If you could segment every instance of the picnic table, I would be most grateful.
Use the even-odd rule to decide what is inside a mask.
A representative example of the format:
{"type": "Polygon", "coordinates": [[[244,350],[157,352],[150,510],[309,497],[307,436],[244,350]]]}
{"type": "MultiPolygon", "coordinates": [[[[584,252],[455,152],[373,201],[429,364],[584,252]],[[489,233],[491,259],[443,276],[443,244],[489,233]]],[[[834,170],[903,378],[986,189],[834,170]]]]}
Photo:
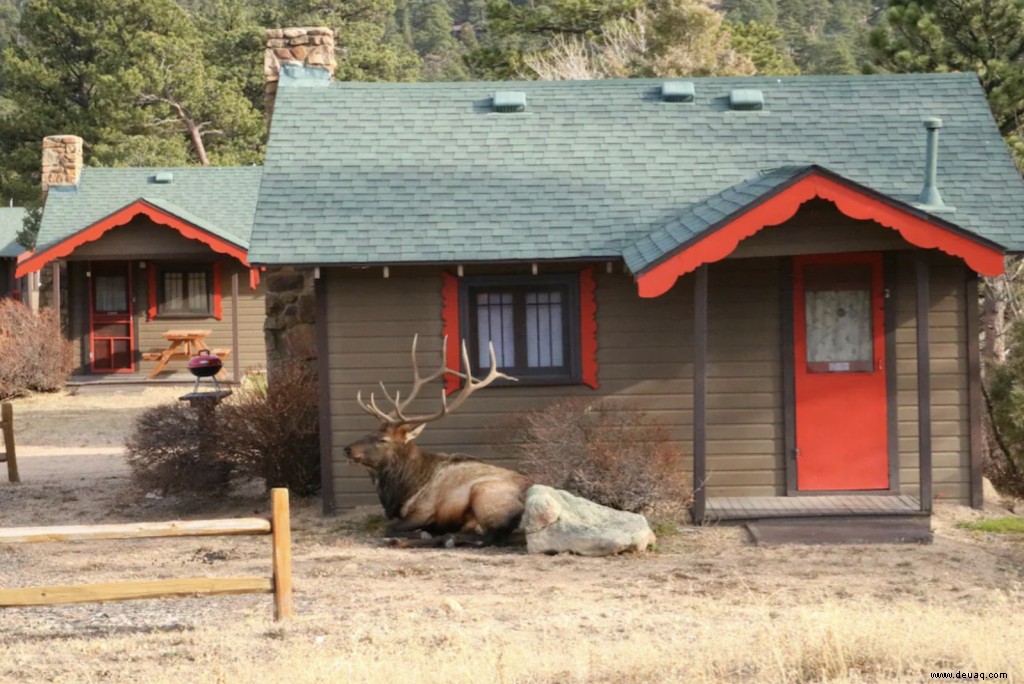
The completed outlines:
{"type": "MultiPolygon", "coordinates": [[[[168,348],[160,352],[149,352],[142,355],[143,359],[159,361],[147,378],[153,379],[160,373],[171,360],[187,360],[198,354],[202,350],[210,348],[205,344],[205,338],[213,332],[207,329],[200,330],[169,330],[161,335],[170,342],[168,348]]],[[[212,352],[223,359],[230,355],[231,349],[216,349],[212,352]]]]}

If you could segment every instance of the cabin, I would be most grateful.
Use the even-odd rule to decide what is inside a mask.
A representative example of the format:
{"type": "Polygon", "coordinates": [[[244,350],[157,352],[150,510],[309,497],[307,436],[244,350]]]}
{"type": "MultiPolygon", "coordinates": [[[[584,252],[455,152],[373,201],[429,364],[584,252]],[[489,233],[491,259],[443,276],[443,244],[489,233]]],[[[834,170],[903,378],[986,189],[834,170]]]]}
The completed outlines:
{"type": "Polygon", "coordinates": [[[978,332],[978,278],[1003,273],[1005,256],[1024,248],[1024,188],[974,74],[709,78],[610,81],[394,84],[334,82],[315,66],[290,64],[282,70],[248,257],[254,266],[306,268],[315,273],[325,511],[377,502],[368,476],[344,460],[342,448],[377,425],[356,406],[356,392],[410,382],[409,342],[418,333],[421,358],[458,360],[457,341],[466,339],[474,368],[487,367],[487,343],[494,343],[499,367],[520,382],[492,387],[421,435],[420,445],[508,464],[508,455],[494,451],[486,430],[505,416],[567,397],[630,402],[669,426],[693,476],[695,520],[733,520],[801,514],[848,516],[927,516],[935,499],[981,506],[982,410],[978,332]]]}
{"type": "Polygon", "coordinates": [[[24,208],[2,207],[0,211],[0,298],[11,297],[21,300],[24,289],[24,283],[16,277],[17,259],[25,250],[17,241],[17,234],[22,229],[25,212],[24,208]]]}
{"type": "Polygon", "coordinates": [[[45,138],[43,148],[44,211],[35,250],[20,259],[17,276],[50,270],[50,305],[61,311],[64,331],[73,345],[78,380],[151,381],[180,378],[190,380],[183,361],[203,347],[223,356],[228,377],[237,381],[246,370],[264,367],[266,356],[263,335],[265,289],[258,270],[248,262],[249,241],[262,168],[256,167],[83,168],[81,137],[66,135],[45,138]]]}

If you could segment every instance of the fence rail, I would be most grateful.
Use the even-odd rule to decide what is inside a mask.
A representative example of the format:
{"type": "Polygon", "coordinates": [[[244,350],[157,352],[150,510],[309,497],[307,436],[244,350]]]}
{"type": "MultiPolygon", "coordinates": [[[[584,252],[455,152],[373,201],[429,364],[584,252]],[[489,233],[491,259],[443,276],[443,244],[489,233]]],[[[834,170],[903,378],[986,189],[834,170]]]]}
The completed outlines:
{"type": "Polygon", "coordinates": [[[288,489],[280,488],[271,491],[271,519],[254,518],[80,526],[30,527],[0,529],[0,544],[101,540],[119,540],[143,538],[233,535],[270,535],[272,542],[272,577],[213,578],[195,578],[29,587],[0,589],[0,608],[100,602],[207,595],[253,593],[272,593],[274,597],[274,618],[279,621],[293,615],[288,489]]]}
{"type": "Polygon", "coordinates": [[[14,436],[13,417],[13,406],[8,402],[3,402],[0,406],[0,431],[2,434],[4,449],[0,454],[0,462],[6,462],[7,466],[8,480],[14,483],[20,482],[17,464],[14,436]]]}

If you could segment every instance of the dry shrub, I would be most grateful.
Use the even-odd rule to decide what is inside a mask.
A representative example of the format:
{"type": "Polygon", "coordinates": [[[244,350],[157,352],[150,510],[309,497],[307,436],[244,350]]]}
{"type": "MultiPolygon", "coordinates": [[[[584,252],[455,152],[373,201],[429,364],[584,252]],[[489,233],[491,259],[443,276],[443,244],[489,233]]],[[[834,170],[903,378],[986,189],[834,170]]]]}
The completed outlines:
{"type": "Polygon", "coordinates": [[[163,493],[217,494],[227,489],[234,465],[220,456],[215,432],[201,430],[199,413],[187,405],[179,403],[153,407],[146,410],[136,419],[133,429],[126,441],[127,460],[135,483],[145,490],[157,490],[163,493]]]}
{"type": "Polygon", "coordinates": [[[241,472],[265,480],[267,487],[287,487],[294,495],[305,496],[315,494],[320,488],[320,457],[317,382],[315,374],[304,365],[296,363],[276,367],[267,384],[254,383],[238,392],[218,409],[219,446],[226,457],[236,464],[241,472]]]}
{"type": "Polygon", "coordinates": [[[0,399],[22,395],[29,391],[55,391],[63,387],[73,367],[72,346],[61,336],[57,315],[52,309],[44,309],[36,314],[26,305],[12,299],[0,299],[0,399]]]}
{"type": "Polygon", "coordinates": [[[986,386],[984,390],[988,412],[989,442],[984,466],[985,474],[1002,495],[1017,498],[1024,498],[1024,323],[1018,322],[1010,331],[1007,358],[1003,363],[992,363],[986,369],[986,386]]]}
{"type": "Polygon", "coordinates": [[[682,454],[673,447],[668,428],[653,421],[646,413],[621,402],[568,399],[556,402],[543,409],[516,414],[500,428],[499,439],[505,448],[519,456],[523,468],[535,481],[568,491],[600,504],[625,511],[677,513],[689,502],[689,485],[682,466],[682,454]]]}

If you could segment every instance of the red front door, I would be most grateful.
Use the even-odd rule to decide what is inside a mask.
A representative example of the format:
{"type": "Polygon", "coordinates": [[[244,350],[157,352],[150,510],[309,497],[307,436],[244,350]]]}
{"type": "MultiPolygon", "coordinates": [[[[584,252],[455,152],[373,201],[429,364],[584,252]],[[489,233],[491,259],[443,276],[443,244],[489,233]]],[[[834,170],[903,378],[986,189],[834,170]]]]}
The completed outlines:
{"type": "Polygon", "coordinates": [[[134,352],[134,333],[131,306],[132,299],[130,262],[94,262],[90,267],[90,354],[92,371],[97,373],[114,372],[131,372],[135,371],[134,352]]]}
{"type": "Polygon", "coordinates": [[[881,253],[866,253],[794,257],[794,318],[797,489],[801,491],[837,491],[889,489],[883,280],[881,253]]]}

